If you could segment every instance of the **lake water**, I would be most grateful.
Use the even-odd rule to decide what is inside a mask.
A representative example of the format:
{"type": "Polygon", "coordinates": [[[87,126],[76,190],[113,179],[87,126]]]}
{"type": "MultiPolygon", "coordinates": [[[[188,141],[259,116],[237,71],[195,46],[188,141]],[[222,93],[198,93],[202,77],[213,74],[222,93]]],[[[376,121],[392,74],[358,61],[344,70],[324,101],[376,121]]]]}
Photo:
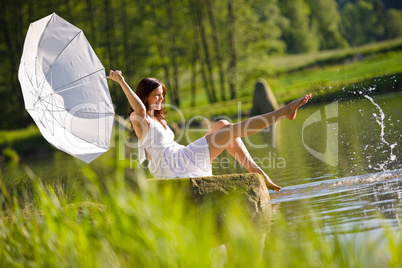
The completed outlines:
{"type": "MultiPolygon", "coordinates": [[[[380,230],[384,223],[402,231],[402,162],[401,155],[402,133],[402,92],[376,96],[368,92],[368,96],[355,92],[355,98],[322,104],[314,104],[314,95],[312,101],[313,105],[308,105],[299,110],[296,120],[292,121],[286,120],[265,131],[243,139],[252,156],[274,182],[283,187],[280,193],[271,192],[271,203],[290,220],[302,217],[308,211],[325,224],[326,231],[330,233],[335,230],[348,233],[357,231],[380,230]]],[[[84,180],[80,168],[85,164],[57,150],[52,156],[25,158],[18,164],[2,165],[3,178],[11,180],[24,173],[24,168],[27,164],[37,175],[44,179],[60,179],[71,185],[73,192],[75,181],[84,180]]],[[[123,145],[128,138],[124,135],[120,135],[121,142],[113,141],[111,150],[89,165],[101,179],[104,174],[112,175],[121,171],[128,178],[135,176],[150,176],[145,168],[136,167],[135,144],[128,143],[133,149],[123,145]]],[[[213,165],[214,174],[239,173],[247,171],[225,151],[213,165]]],[[[188,136],[192,141],[204,134],[205,130],[193,128],[188,131],[188,136]]],[[[189,140],[182,137],[181,142],[185,144],[189,140]]]]}
{"type": "MultiPolygon", "coordinates": [[[[278,193],[271,192],[272,203],[290,220],[303,217],[306,211],[325,224],[326,232],[349,232],[377,230],[386,224],[396,228],[400,235],[402,228],[402,161],[401,157],[402,129],[402,93],[396,93],[379,96],[365,96],[357,92],[357,99],[314,105],[300,110],[295,121],[280,122],[277,127],[276,148],[251,149],[256,156],[263,157],[270,154],[274,156],[276,163],[271,159],[271,167],[264,169],[271,179],[284,188],[278,193]],[[286,162],[286,168],[277,163],[286,162]]],[[[257,134],[252,141],[257,144],[267,138],[257,134]]]]}

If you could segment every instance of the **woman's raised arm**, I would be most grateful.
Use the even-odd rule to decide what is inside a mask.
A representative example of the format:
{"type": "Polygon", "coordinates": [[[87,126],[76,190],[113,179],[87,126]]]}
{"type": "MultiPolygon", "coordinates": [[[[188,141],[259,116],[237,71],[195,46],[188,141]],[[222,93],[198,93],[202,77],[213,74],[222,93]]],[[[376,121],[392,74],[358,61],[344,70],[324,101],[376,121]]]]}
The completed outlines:
{"type": "Polygon", "coordinates": [[[141,100],[134,92],[125,81],[121,71],[117,70],[116,71],[110,70],[110,73],[108,77],[107,75],[107,78],[119,83],[123,90],[131,106],[135,112],[136,115],[141,117],[145,117],[146,113],[146,108],[142,101],[141,100]]]}

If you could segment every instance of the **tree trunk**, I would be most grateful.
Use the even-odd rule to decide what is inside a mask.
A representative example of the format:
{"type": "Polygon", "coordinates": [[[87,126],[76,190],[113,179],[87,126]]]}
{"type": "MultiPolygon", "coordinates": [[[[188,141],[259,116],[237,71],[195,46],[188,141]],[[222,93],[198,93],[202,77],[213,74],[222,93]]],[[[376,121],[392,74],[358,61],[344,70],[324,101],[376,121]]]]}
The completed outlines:
{"type": "Polygon", "coordinates": [[[234,6],[234,0],[229,0],[228,5],[228,38],[229,60],[229,65],[228,69],[229,77],[229,85],[231,97],[233,100],[236,96],[236,60],[235,39],[235,20],[234,9],[233,4],[234,6]]]}
{"type": "MultiPolygon", "coordinates": [[[[169,98],[171,98],[171,103],[175,104],[174,103],[174,92],[173,85],[171,81],[170,68],[168,61],[167,63],[168,54],[166,51],[166,45],[162,39],[161,37],[156,39],[156,43],[163,70],[165,75],[165,79],[164,83],[166,86],[168,93],[169,98]]],[[[156,29],[164,31],[163,22],[161,18],[157,16],[155,16],[154,21],[156,29]]],[[[155,1],[151,0],[148,2],[151,6],[151,11],[150,16],[154,16],[154,14],[157,14],[157,8],[159,7],[158,3],[155,3],[155,1]]],[[[154,33],[157,34],[159,33],[154,33]]]]}
{"type": "Polygon", "coordinates": [[[114,20],[113,12],[112,7],[109,0],[104,0],[104,6],[105,20],[104,24],[106,36],[106,46],[108,54],[109,62],[110,67],[115,66],[116,62],[116,59],[114,54],[115,44],[114,46],[115,41],[114,20]]]}
{"type": "Polygon", "coordinates": [[[29,0],[28,7],[28,14],[29,22],[33,22],[35,17],[34,18],[35,6],[35,0],[29,0]]]}
{"type": "Polygon", "coordinates": [[[129,20],[127,14],[127,0],[122,0],[122,6],[121,11],[122,13],[121,18],[120,25],[122,25],[122,33],[123,53],[123,59],[124,59],[123,63],[125,70],[127,74],[133,75],[131,65],[132,67],[132,53],[130,53],[129,43],[130,35],[129,26],[128,28],[129,20]]]}
{"type": "Polygon", "coordinates": [[[192,92],[191,99],[191,107],[195,107],[196,95],[196,82],[197,76],[196,72],[197,66],[197,48],[196,48],[194,49],[193,50],[192,62],[191,82],[191,94],[192,92]]]}
{"type": "MultiPolygon", "coordinates": [[[[204,84],[204,87],[209,103],[213,103],[214,102],[213,97],[209,88],[208,78],[207,77],[204,58],[202,54],[203,54],[201,50],[200,31],[199,21],[197,13],[197,7],[198,9],[196,2],[198,0],[192,0],[194,1],[189,0],[192,11],[193,17],[194,37],[195,45],[195,57],[197,57],[200,61],[200,66],[203,84],[204,84]]],[[[195,61],[194,64],[196,64],[195,61]]]]}
{"type": "Polygon", "coordinates": [[[90,33],[89,34],[91,44],[95,47],[97,47],[96,33],[95,22],[93,12],[92,0],[86,0],[86,12],[88,16],[87,17],[87,21],[89,25],[90,33]]]}
{"type": "Polygon", "coordinates": [[[207,66],[208,76],[208,80],[210,87],[212,102],[216,102],[217,101],[214,83],[213,78],[213,71],[212,64],[209,53],[209,49],[207,39],[203,22],[202,5],[200,5],[197,0],[196,3],[198,3],[196,7],[196,16],[198,21],[197,24],[199,25],[199,29],[202,45],[203,50],[205,58],[205,62],[207,66]]]}
{"type": "Polygon", "coordinates": [[[222,100],[226,100],[225,91],[225,80],[224,76],[223,63],[220,46],[218,33],[218,29],[216,23],[212,4],[210,0],[205,0],[208,12],[208,14],[210,22],[212,29],[212,33],[215,52],[218,67],[220,79],[220,86],[221,98],[222,100]]]}
{"type": "Polygon", "coordinates": [[[5,41],[9,54],[9,65],[7,69],[7,74],[9,75],[7,84],[9,89],[12,94],[9,94],[7,101],[11,108],[13,114],[17,116],[13,125],[25,124],[29,122],[29,117],[25,110],[22,94],[18,80],[18,73],[20,58],[22,54],[24,39],[24,35],[22,29],[28,30],[25,25],[22,25],[22,21],[23,17],[21,13],[22,9],[22,5],[21,0],[15,1],[4,1],[0,7],[2,11],[1,12],[2,18],[5,19],[4,28],[3,27],[5,41]]]}
{"type": "MultiPolygon", "coordinates": [[[[116,45],[115,44],[116,37],[115,32],[115,26],[114,21],[113,8],[109,0],[104,0],[104,14],[105,18],[104,25],[104,29],[105,35],[104,35],[107,53],[108,53],[107,58],[109,59],[106,69],[115,69],[121,66],[115,52],[116,45]]],[[[124,98],[124,94],[122,90],[114,84],[112,84],[111,87],[113,89],[112,91],[116,97],[115,96],[116,108],[117,106],[116,112],[119,114],[125,114],[126,112],[124,98]]]]}
{"type": "Polygon", "coordinates": [[[176,27],[174,15],[172,11],[172,4],[171,0],[166,0],[167,6],[167,13],[169,28],[170,50],[170,57],[172,65],[173,71],[173,86],[172,90],[173,94],[172,98],[174,104],[178,107],[180,107],[179,92],[178,66],[177,59],[178,56],[176,44],[176,27]]]}
{"type": "Polygon", "coordinates": [[[166,58],[164,49],[164,45],[161,40],[162,39],[158,39],[157,44],[159,55],[162,61],[162,67],[164,71],[165,75],[165,80],[164,85],[165,84],[169,93],[169,95],[171,95],[173,96],[172,88],[170,75],[168,63],[166,62],[166,58]]]}
{"type": "Polygon", "coordinates": [[[66,10],[66,16],[68,17],[64,18],[72,24],[74,24],[74,20],[73,17],[71,1],[69,0],[65,0],[66,10]]]}

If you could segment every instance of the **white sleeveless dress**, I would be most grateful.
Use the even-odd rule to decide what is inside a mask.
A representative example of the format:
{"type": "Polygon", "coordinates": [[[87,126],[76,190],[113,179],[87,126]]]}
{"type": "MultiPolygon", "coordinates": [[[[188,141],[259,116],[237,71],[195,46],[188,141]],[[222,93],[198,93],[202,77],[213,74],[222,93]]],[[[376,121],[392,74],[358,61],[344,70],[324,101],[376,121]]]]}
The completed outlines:
{"type": "Polygon", "coordinates": [[[146,115],[150,122],[150,128],[143,140],[138,142],[139,163],[142,164],[145,160],[145,150],[150,154],[151,158],[148,164],[148,168],[153,176],[159,178],[176,178],[189,177],[212,176],[212,167],[210,163],[209,147],[205,137],[203,137],[186,146],[181,145],[174,141],[174,132],[168,127],[165,129],[159,121],[146,115]]]}

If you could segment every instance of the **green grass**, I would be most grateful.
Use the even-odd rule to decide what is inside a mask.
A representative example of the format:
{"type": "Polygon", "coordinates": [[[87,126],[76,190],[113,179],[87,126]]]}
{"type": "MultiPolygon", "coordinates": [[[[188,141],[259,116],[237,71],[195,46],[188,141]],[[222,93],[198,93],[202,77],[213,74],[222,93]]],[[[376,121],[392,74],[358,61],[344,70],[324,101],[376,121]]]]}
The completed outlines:
{"type": "MultiPolygon", "coordinates": [[[[325,51],[309,54],[280,56],[269,59],[248,59],[246,64],[238,68],[240,77],[248,77],[243,83],[238,85],[238,99],[209,104],[201,80],[197,84],[197,98],[196,107],[190,107],[191,97],[191,90],[189,73],[184,73],[181,79],[183,86],[181,90],[181,108],[179,112],[170,109],[167,118],[169,123],[176,122],[187,122],[192,118],[199,122],[201,117],[212,119],[221,116],[235,117],[240,113],[246,115],[251,110],[254,85],[257,78],[262,77],[267,79],[279,103],[286,103],[306,93],[313,92],[313,100],[323,99],[328,95],[341,93],[343,88],[351,90],[377,85],[379,91],[402,87],[402,53],[400,49],[402,45],[402,39],[375,43],[353,48],[348,48],[340,50],[325,51]],[[364,59],[357,61],[345,61],[356,54],[364,55],[364,59]],[[382,77],[384,78],[382,82],[373,80],[382,77]],[[391,79],[394,75],[396,79],[391,79]],[[394,80],[397,85],[393,84],[394,80]]],[[[26,129],[15,131],[0,131],[0,149],[10,148],[19,153],[27,153],[36,151],[44,146],[44,140],[41,136],[36,126],[32,125],[26,129]]],[[[217,86],[218,77],[215,76],[217,86]]]]}
{"type": "MultiPolygon", "coordinates": [[[[384,226],[382,236],[374,237],[358,232],[345,235],[337,232],[336,228],[328,230],[325,223],[317,220],[316,213],[309,208],[298,212],[298,219],[289,221],[281,213],[274,213],[270,226],[256,228],[244,212],[244,208],[235,204],[226,207],[222,224],[218,230],[215,206],[197,207],[178,193],[168,189],[161,190],[153,187],[138,172],[137,176],[129,179],[124,177],[124,166],[117,166],[113,175],[96,174],[89,166],[82,164],[81,171],[86,178],[78,187],[72,188],[58,181],[44,181],[27,168],[25,176],[4,179],[0,171],[0,267],[222,267],[226,264],[230,267],[398,267],[401,263],[402,242],[400,234],[384,226]],[[229,260],[215,248],[224,242],[230,243],[229,260]],[[265,247],[260,247],[262,233],[266,233],[265,247]]],[[[331,90],[384,76],[402,72],[400,64],[402,53],[396,51],[367,56],[364,60],[344,65],[338,65],[302,70],[279,76],[270,82],[280,101],[284,102],[293,96],[313,89],[318,94],[329,94],[331,90]]],[[[242,101],[242,112],[250,110],[252,89],[246,91],[242,99],[182,110],[186,119],[196,115],[211,117],[224,114],[233,115],[237,114],[238,100],[242,101]]],[[[34,125],[25,130],[0,132],[0,147],[5,148],[31,144],[41,134],[34,125]]],[[[309,62],[299,63],[294,66],[311,66],[309,62]]],[[[167,115],[171,120],[178,116],[171,112],[167,115]]],[[[110,158],[109,162],[118,163],[117,159],[110,158]]],[[[6,150],[14,158],[12,151],[6,150]]]]}
{"type": "Polygon", "coordinates": [[[297,70],[316,65],[324,65],[330,63],[343,61],[348,58],[352,58],[356,55],[360,54],[363,55],[367,55],[385,52],[393,50],[400,50],[402,46],[402,39],[395,39],[381,42],[371,43],[356,47],[352,47],[341,49],[322,51],[317,52],[313,53],[303,54],[299,54],[280,56],[276,56],[272,57],[270,61],[273,67],[275,65],[275,73],[285,73],[297,70]]]}
{"type": "Polygon", "coordinates": [[[10,145],[21,140],[26,139],[30,137],[38,135],[40,133],[38,127],[37,129],[36,125],[32,124],[28,128],[16,131],[15,130],[5,131],[0,131],[0,147],[2,147],[10,145]]]}
{"type": "Polygon", "coordinates": [[[13,161],[19,161],[19,155],[27,154],[31,154],[39,152],[43,152],[51,150],[51,145],[42,137],[38,128],[36,125],[33,124],[26,128],[18,130],[14,130],[0,131],[0,160],[13,161]]]}
{"type": "MultiPolygon", "coordinates": [[[[379,92],[384,91],[393,90],[391,87],[400,88],[401,84],[402,64],[402,51],[388,51],[390,52],[375,54],[368,54],[362,60],[339,64],[317,67],[312,67],[289,73],[283,73],[275,77],[265,77],[269,83],[279,103],[286,103],[307,93],[313,92],[313,100],[337,93],[342,93],[343,87],[349,90],[376,85],[379,92]],[[382,79],[383,78],[382,82],[378,81],[382,79]]],[[[244,87],[239,98],[233,100],[211,104],[205,104],[194,107],[182,108],[182,117],[173,112],[167,116],[169,120],[178,122],[182,118],[188,120],[194,116],[201,115],[211,118],[217,115],[227,115],[231,117],[239,113],[238,106],[240,101],[242,109],[240,112],[246,114],[250,111],[255,80],[250,81],[244,87]]],[[[200,94],[200,98],[204,95],[200,94]]]]}
{"type": "MultiPolygon", "coordinates": [[[[336,90],[340,90],[344,87],[350,87],[365,81],[383,77],[402,73],[402,51],[397,51],[371,56],[357,62],[314,69],[309,69],[286,75],[282,75],[272,81],[272,86],[277,97],[281,101],[287,101],[309,91],[321,91],[317,94],[327,94],[336,90]]],[[[374,85],[379,83],[372,83],[374,85]]]]}
{"type": "Polygon", "coordinates": [[[334,232],[331,236],[323,233],[325,224],[315,219],[314,212],[307,208],[300,212],[299,220],[288,221],[279,213],[274,214],[270,226],[258,227],[251,222],[240,205],[228,205],[224,212],[223,223],[217,228],[215,205],[195,206],[181,195],[166,188],[162,191],[149,184],[142,178],[134,178],[135,187],[119,175],[100,179],[88,166],[83,165],[82,170],[87,179],[81,189],[71,197],[62,186],[53,183],[45,183],[28,169],[24,185],[17,190],[1,183],[0,239],[0,267],[223,267],[228,263],[230,267],[394,267],[400,265],[401,261],[402,240],[395,232],[385,228],[384,235],[374,239],[368,235],[361,234],[357,240],[358,233],[345,236],[334,232]],[[215,249],[224,242],[231,245],[227,261],[226,255],[215,249]],[[262,234],[266,234],[264,248],[260,243],[262,234]]]}
{"type": "MultiPolygon", "coordinates": [[[[241,98],[244,97],[251,97],[256,79],[261,78],[269,79],[274,84],[274,90],[278,89],[275,83],[278,80],[283,80],[282,76],[292,76],[293,73],[305,70],[309,72],[335,65],[346,65],[352,61],[359,57],[369,57],[373,55],[402,50],[402,39],[390,40],[363,45],[358,47],[354,47],[303,54],[290,54],[282,56],[277,56],[269,57],[268,55],[256,57],[251,55],[244,59],[240,59],[237,68],[237,96],[241,98]]],[[[181,73],[180,81],[181,85],[180,92],[182,109],[191,107],[191,80],[189,71],[181,73]]],[[[208,104],[208,100],[206,96],[200,76],[196,86],[196,106],[204,106],[208,104]]],[[[220,99],[219,84],[219,78],[217,70],[214,70],[214,80],[218,99],[220,99]]],[[[228,94],[228,87],[225,92],[228,94]]],[[[321,78],[325,80],[326,76],[321,78]]]]}

